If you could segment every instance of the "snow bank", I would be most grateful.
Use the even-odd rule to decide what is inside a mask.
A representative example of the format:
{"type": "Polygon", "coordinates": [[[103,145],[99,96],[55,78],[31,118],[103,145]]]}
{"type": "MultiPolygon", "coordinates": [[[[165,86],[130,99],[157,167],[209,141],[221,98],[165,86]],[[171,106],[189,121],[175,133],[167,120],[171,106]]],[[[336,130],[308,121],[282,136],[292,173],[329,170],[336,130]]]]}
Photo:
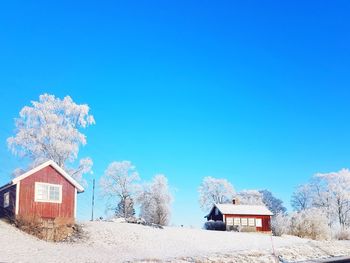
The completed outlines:
{"type": "Polygon", "coordinates": [[[230,262],[234,262],[240,258],[253,258],[258,252],[257,262],[264,262],[263,259],[270,260],[272,248],[271,239],[278,253],[283,253],[291,258],[305,255],[309,256],[332,254],[337,250],[338,255],[350,254],[350,241],[340,241],[333,243],[311,241],[290,236],[282,237],[271,237],[265,234],[249,233],[218,232],[195,229],[168,227],[161,229],[157,229],[145,226],[133,224],[110,222],[89,222],[84,224],[84,229],[89,236],[88,240],[71,244],[67,243],[49,243],[39,240],[20,231],[0,221],[0,262],[117,262],[150,260],[159,261],[185,261],[192,259],[201,260],[211,258],[220,262],[225,258],[230,262]],[[317,248],[317,246],[328,249],[327,253],[317,248]]]}

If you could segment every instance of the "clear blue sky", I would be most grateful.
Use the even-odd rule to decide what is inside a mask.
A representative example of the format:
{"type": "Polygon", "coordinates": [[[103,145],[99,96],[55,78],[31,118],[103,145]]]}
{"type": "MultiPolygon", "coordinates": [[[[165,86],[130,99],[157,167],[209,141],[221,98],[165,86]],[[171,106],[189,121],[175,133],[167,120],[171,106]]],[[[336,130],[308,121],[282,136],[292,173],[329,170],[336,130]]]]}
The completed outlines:
{"type": "MultiPolygon", "coordinates": [[[[94,176],[98,179],[109,163],[115,160],[132,160],[144,180],[148,180],[156,173],[166,173],[175,195],[173,206],[173,224],[200,225],[205,214],[199,209],[197,188],[204,176],[224,177],[230,180],[237,190],[267,187],[289,207],[290,196],[296,186],[308,180],[314,173],[334,171],[350,166],[350,5],[349,1],[243,1],[57,1],[4,1],[0,9],[0,157],[0,183],[8,182],[11,170],[22,163],[7,150],[6,139],[13,133],[14,120],[21,108],[45,92],[61,97],[69,95],[78,103],[88,103],[96,120],[96,125],[87,129],[88,143],[80,152],[80,157],[91,156],[94,161],[94,176]]],[[[80,196],[79,219],[89,218],[91,191],[90,187],[80,196]]],[[[96,215],[104,215],[104,202],[98,197],[96,215]]]]}

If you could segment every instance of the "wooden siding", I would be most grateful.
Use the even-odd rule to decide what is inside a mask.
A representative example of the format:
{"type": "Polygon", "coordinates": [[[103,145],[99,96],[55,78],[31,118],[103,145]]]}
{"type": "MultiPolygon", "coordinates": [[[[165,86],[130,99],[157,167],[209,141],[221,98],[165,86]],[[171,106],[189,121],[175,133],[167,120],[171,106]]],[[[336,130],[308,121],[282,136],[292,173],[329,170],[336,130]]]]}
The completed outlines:
{"type": "Polygon", "coordinates": [[[267,232],[271,231],[270,220],[271,222],[271,217],[267,215],[249,215],[229,214],[225,214],[223,217],[223,215],[219,210],[217,215],[215,215],[215,206],[210,212],[207,217],[207,220],[221,221],[225,221],[225,225],[227,221],[227,218],[249,218],[262,219],[262,227],[256,227],[256,231],[260,231],[267,232]]]}
{"type": "Polygon", "coordinates": [[[234,215],[226,214],[225,217],[225,224],[228,217],[229,218],[249,218],[262,219],[262,227],[256,227],[257,232],[258,231],[261,231],[266,232],[271,231],[270,220],[271,222],[271,217],[267,215],[234,215]]]}
{"type": "Polygon", "coordinates": [[[0,217],[14,218],[16,201],[16,185],[12,185],[12,186],[0,191],[0,217]],[[3,207],[4,203],[4,194],[6,193],[8,192],[10,193],[9,197],[10,201],[9,206],[6,208],[3,207]]]}
{"type": "Polygon", "coordinates": [[[58,172],[51,166],[48,166],[20,181],[19,206],[18,216],[24,216],[22,217],[33,216],[37,216],[43,218],[58,218],[56,217],[74,219],[75,197],[75,187],[58,172]],[[39,182],[62,185],[62,203],[35,202],[35,182],[39,182]]]}

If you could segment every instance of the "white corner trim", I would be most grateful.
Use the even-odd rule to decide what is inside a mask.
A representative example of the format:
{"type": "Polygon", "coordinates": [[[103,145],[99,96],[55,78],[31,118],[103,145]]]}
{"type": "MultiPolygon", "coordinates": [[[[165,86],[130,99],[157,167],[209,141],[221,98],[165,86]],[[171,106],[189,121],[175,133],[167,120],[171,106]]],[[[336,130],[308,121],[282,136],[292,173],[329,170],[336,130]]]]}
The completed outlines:
{"type": "Polygon", "coordinates": [[[54,161],[50,160],[46,162],[19,176],[12,180],[12,184],[16,184],[25,178],[35,173],[48,166],[51,166],[56,170],[72,184],[76,187],[79,192],[83,192],[84,190],[84,188],[76,181],[65,171],[57,164],[54,161]]]}
{"type": "Polygon", "coordinates": [[[16,185],[16,201],[15,214],[18,215],[19,211],[19,205],[20,189],[20,183],[19,181],[16,185]]]}
{"type": "Polygon", "coordinates": [[[74,206],[74,217],[76,220],[77,212],[77,190],[75,187],[75,191],[74,206]]]}

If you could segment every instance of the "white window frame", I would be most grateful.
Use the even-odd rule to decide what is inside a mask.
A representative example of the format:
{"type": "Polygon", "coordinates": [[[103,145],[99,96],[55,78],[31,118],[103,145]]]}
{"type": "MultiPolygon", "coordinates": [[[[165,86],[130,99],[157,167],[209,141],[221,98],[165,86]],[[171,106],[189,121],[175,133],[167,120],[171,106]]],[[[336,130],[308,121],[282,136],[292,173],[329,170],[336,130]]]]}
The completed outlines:
{"type": "Polygon", "coordinates": [[[255,226],[255,218],[248,218],[248,226],[253,226],[251,227],[255,226]]]}
{"type": "Polygon", "coordinates": [[[234,219],[233,217],[233,221],[235,222],[233,222],[234,226],[240,226],[241,224],[240,218],[235,217],[234,219]]]}
{"type": "Polygon", "coordinates": [[[41,182],[35,182],[35,202],[55,203],[62,203],[62,185],[54,184],[45,183],[41,182]],[[40,185],[44,185],[48,187],[47,199],[43,200],[38,198],[38,186],[40,185]],[[50,200],[50,186],[57,187],[59,188],[59,200],[50,200]]]}
{"type": "Polygon", "coordinates": [[[230,226],[233,226],[233,218],[231,217],[227,217],[226,220],[226,224],[230,226]]]}
{"type": "Polygon", "coordinates": [[[10,194],[11,193],[8,192],[4,193],[3,198],[3,207],[6,208],[10,206],[10,194]]]}
{"type": "Polygon", "coordinates": [[[244,226],[248,226],[248,218],[241,218],[241,225],[244,226]]]}
{"type": "Polygon", "coordinates": [[[256,218],[256,227],[262,227],[262,219],[260,218],[256,218]]]}

